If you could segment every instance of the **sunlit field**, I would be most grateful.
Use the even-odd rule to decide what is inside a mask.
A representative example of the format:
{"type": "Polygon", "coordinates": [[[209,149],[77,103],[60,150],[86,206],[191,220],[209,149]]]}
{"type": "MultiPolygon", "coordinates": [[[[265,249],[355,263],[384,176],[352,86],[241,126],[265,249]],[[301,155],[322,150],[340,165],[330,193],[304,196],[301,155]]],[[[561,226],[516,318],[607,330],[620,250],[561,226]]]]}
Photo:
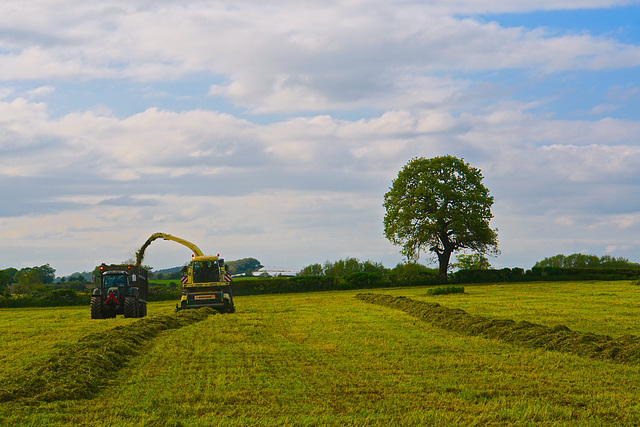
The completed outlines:
{"type": "MultiPolygon", "coordinates": [[[[131,354],[123,354],[124,364],[102,376],[96,388],[87,388],[83,397],[70,399],[52,393],[28,392],[17,397],[16,385],[27,384],[26,378],[54,360],[77,357],[72,350],[91,338],[90,351],[107,351],[109,344],[95,345],[96,336],[126,335],[150,326],[141,319],[90,320],[88,308],[0,309],[3,339],[0,345],[0,377],[4,402],[0,406],[0,425],[188,426],[309,425],[631,425],[640,422],[638,391],[640,367],[635,364],[598,360],[563,352],[542,350],[446,330],[396,309],[368,303],[354,297],[359,291],[236,297],[236,314],[213,314],[157,332],[152,338],[137,337],[131,354]]],[[[640,326],[636,324],[640,288],[626,281],[614,282],[546,283],[465,286],[464,294],[429,295],[426,288],[376,289],[369,292],[408,297],[417,301],[434,302],[478,316],[531,322],[547,326],[564,325],[572,330],[616,337],[640,334],[640,326]]],[[[150,304],[148,320],[157,319],[156,325],[173,318],[174,301],[150,304]]],[[[60,387],[61,379],[54,376],[45,387],[60,387]]]]}

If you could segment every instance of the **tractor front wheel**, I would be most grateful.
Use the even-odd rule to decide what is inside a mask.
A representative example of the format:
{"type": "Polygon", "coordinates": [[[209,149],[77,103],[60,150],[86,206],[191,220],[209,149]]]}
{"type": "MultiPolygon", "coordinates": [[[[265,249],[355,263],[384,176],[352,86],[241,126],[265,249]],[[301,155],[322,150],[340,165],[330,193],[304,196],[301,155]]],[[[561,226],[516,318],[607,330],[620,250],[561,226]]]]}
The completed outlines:
{"type": "Polygon", "coordinates": [[[103,318],[102,309],[102,300],[101,296],[93,296],[92,295],[90,304],[91,314],[91,318],[94,319],[101,319],[103,318]]]}

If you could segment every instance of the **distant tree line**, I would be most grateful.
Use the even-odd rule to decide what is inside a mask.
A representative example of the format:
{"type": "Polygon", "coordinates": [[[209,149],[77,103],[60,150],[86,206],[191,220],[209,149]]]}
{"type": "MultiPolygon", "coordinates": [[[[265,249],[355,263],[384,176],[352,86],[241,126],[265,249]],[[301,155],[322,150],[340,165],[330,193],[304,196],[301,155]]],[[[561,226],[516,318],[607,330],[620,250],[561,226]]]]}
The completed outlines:
{"type": "Polygon", "coordinates": [[[55,278],[55,270],[48,264],[37,267],[27,267],[19,270],[15,268],[8,268],[0,271],[0,292],[2,294],[11,292],[17,294],[25,294],[37,291],[46,290],[46,285],[52,284],[55,278]]]}
{"type": "MultiPolygon", "coordinates": [[[[249,280],[238,278],[233,281],[234,294],[243,295],[330,290],[409,286],[436,286],[447,283],[452,284],[531,281],[544,280],[619,280],[640,278],[640,265],[622,257],[586,255],[579,254],[557,255],[540,260],[529,270],[518,268],[492,269],[484,254],[460,254],[452,266],[459,269],[444,280],[437,269],[429,268],[416,262],[400,263],[393,268],[385,268],[382,263],[349,258],[312,264],[302,268],[296,277],[257,278],[249,280]]],[[[89,284],[87,278],[91,273],[75,273],[64,280],[55,280],[55,269],[48,264],[42,266],[19,269],[9,268],[0,271],[0,307],[73,305],[88,303],[78,291],[84,291],[89,284]]],[[[254,271],[263,266],[253,258],[246,258],[228,263],[233,274],[254,271]]],[[[178,290],[157,288],[150,293],[150,300],[174,299],[178,290]]]]}
{"type": "Polygon", "coordinates": [[[621,257],[615,257],[608,255],[599,257],[595,255],[590,255],[579,253],[575,253],[567,256],[560,254],[550,257],[545,258],[535,264],[534,268],[544,268],[548,267],[563,268],[640,268],[640,264],[631,262],[627,258],[621,257]]]}
{"type": "Polygon", "coordinates": [[[368,260],[363,262],[360,261],[356,258],[347,258],[332,262],[327,260],[324,264],[315,263],[305,267],[298,272],[298,276],[312,275],[323,276],[345,276],[350,274],[362,272],[369,273],[384,273],[386,270],[382,263],[374,262],[368,260]]]}
{"type": "Polygon", "coordinates": [[[583,254],[561,255],[545,258],[529,270],[518,268],[493,269],[485,255],[481,253],[459,254],[451,267],[459,269],[444,280],[438,271],[417,263],[401,263],[391,269],[387,269],[380,263],[369,261],[362,262],[355,258],[349,258],[333,262],[328,260],[323,264],[312,264],[301,269],[298,276],[314,276],[338,278],[338,287],[354,289],[367,285],[374,287],[385,286],[393,286],[438,285],[442,283],[479,283],[548,280],[613,280],[636,279],[640,277],[640,265],[622,257],[587,255],[583,254]]]}

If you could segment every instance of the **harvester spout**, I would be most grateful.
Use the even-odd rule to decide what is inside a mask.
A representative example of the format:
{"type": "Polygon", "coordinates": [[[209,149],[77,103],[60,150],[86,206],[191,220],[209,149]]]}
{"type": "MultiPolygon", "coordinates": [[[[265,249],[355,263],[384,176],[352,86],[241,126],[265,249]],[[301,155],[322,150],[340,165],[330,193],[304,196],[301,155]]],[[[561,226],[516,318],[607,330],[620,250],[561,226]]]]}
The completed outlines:
{"type": "Polygon", "coordinates": [[[190,242],[180,238],[164,233],[153,233],[147,240],[136,253],[136,265],[139,266],[142,264],[144,258],[144,254],[148,246],[155,240],[159,238],[166,240],[171,240],[186,246],[193,251],[194,255],[199,256],[203,256],[204,254],[196,245],[190,242]]]}

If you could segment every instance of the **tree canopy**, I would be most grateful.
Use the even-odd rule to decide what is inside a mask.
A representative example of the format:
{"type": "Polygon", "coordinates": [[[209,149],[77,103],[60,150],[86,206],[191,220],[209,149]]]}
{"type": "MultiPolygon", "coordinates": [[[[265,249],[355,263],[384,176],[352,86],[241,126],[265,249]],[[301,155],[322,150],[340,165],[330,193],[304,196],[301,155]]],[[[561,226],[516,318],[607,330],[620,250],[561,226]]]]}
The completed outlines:
{"type": "Polygon", "coordinates": [[[452,267],[457,268],[461,270],[486,270],[492,268],[488,260],[484,254],[475,253],[473,254],[459,254],[456,258],[456,262],[452,264],[452,267]]]}
{"type": "Polygon", "coordinates": [[[339,277],[355,273],[383,273],[385,269],[382,263],[374,262],[367,260],[363,262],[356,258],[348,257],[347,258],[332,262],[328,260],[322,265],[318,263],[312,264],[305,267],[300,270],[297,275],[302,276],[306,275],[329,276],[339,277]]]}
{"type": "Polygon", "coordinates": [[[451,255],[454,251],[465,249],[484,254],[498,254],[497,229],[490,229],[489,222],[492,217],[491,209],[493,198],[482,182],[483,177],[480,171],[454,156],[447,155],[433,158],[414,158],[404,166],[383,199],[386,212],[384,219],[384,234],[394,244],[402,246],[401,253],[410,261],[417,261],[423,251],[427,249],[435,255],[439,262],[439,276],[446,278],[451,255]]]}

